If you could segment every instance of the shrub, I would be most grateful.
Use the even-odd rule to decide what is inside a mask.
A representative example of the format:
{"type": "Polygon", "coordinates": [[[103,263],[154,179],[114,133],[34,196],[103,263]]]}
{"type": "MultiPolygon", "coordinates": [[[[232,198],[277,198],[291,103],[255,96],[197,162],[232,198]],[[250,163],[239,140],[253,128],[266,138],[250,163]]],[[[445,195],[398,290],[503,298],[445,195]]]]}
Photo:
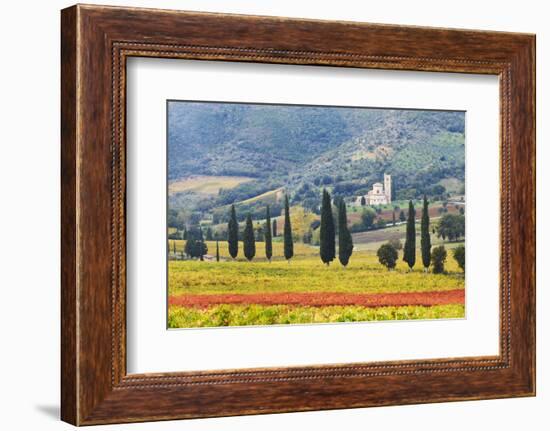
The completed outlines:
{"type": "Polygon", "coordinates": [[[361,220],[362,226],[364,229],[368,229],[372,228],[376,217],[376,212],[370,208],[365,208],[367,209],[364,209],[361,215],[361,220]]]}
{"type": "Polygon", "coordinates": [[[384,244],[378,249],[377,254],[379,261],[382,265],[386,266],[388,270],[395,268],[398,257],[398,253],[394,246],[389,243],[384,244]]]}
{"type": "Polygon", "coordinates": [[[433,273],[440,274],[444,272],[444,265],[446,260],[447,254],[445,247],[441,245],[432,249],[431,256],[431,264],[433,269],[433,273]]]}
{"type": "Polygon", "coordinates": [[[460,268],[465,272],[465,247],[463,245],[456,247],[453,251],[453,256],[457,263],[460,268]]]}
{"type": "Polygon", "coordinates": [[[465,219],[464,215],[446,214],[442,216],[436,228],[437,232],[437,236],[443,238],[443,240],[449,239],[451,241],[455,241],[459,239],[465,235],[465,219]]]}

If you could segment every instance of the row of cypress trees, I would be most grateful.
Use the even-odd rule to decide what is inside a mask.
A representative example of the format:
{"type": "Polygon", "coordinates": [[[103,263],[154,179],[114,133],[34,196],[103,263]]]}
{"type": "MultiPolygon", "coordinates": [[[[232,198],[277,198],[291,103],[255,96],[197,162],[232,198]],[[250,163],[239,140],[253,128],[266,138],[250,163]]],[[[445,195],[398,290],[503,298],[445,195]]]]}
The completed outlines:
{"type": "MultiPolygon", "coordinates": [[[[322,261],[328,266],[333,259],[334,261],[336,254],[336,227],[332,207],[331,198],[329,192],[324,189],[322,198],[320,232],[320,256],[322,261]]],[[[352,237],[347,224],[347,212],[345,202],[341,199],[337,202],[338,216],[338,257],[340,262],[344,267],[348,264],[353,251],[353,244],[352,237]]]]}
{"type": "MultiPolygon", "coordinates": [[[[333,213],[330,194],[324,188],[322,198],[320,232],[320,258],[327,266],[336,258],[336,226],[333,213]]],[[[348,226],[346,205],[342,199],[337,203],[338,215],[338,257],[341,264],[347,266],[353,251],[353,243],[351,233],[348,226]]],[[[283,239],[284,258],[288,261],[294,256],[294,248],[288,196],[285,197],[283,239]]],[[[245,221],[245,227],[243,233],[243,253],[247,260],[251,261],[256,253],[256,246],[252,219],[249,213],[245,221]]],[[[238,225],[235,208],[232,204],[228,226],[228,245],[229,253],[234,260],[237,256],[239,250],[238,239],[238,225]]],[[[272,242],[272,236],[276,229],[275,221],[271,221],[269,206],[266,206],[265,235],[265,255],[270,262],[273,253],[272,242]]]]}
{"type": "MultiPolygon", "coordinates": [[[[322,197],[320,231],[320,255],[322,262],[328,266],[336,257],[336,227],[330,193],[324,189],[322,197]]],[[[348,226],[346,205],[342,199],[335,204],[337,208],[338,244],[338,257],[340,262],[344,267],[348,264],[353,251],[353,240],[348,226]]],[[[412,271],[416,261],[416,228],[415,223],[416,211],[413,204],[410,200],[409,205],[403,259],[412,271]]],[[[424,195],[421,222],[421,253],[422,263],[426,272],[432,261],[428,200],[424,195]]],[[[289,262],[294,254],[294,248],[288,196],[285,196],[283,240],[284,244],[284,256],[289,262]]],[[[230,218],[228,224],[228,247],[229,253],[234,260],[237,256],[239,251],[238,239],[239,235],[239,226],[237,220],[235,206],[231,205],[230,218]]],[[[250,261],[255,257],[256,249],[254,230],[251,215],[247,214],[243,236],[243,254],[250,261]]],[[[192,257],[202,257],[208,250],[203,238],[202,229],[199,228],[197,234],[188,237],[183,251],[192,257]]],[[[270,209],[267,205],[264,232],[265,255],[270,262],[273,254],[272,236],[276,234],[276,220],[271,220],[270,209]]],[[[219,260],[219,246],[216,240],[216,260],[219,260]]],[[[189,236],[193,232],[188,232],[189,236]]]]}
{"type": "MultiPolygon", "coordinates": [[[[406,229],[406,238],[404,248],[403,260],[406,262],[411,270],[415,266],[416,260],[416,232],[415,221],[416,211],[412,202],[413,201],[409,201],[408,215],[406,229]]],[[[429,222],[428,202],[426,196],[424,196],[421,223],[421,251],[422,263],[426,271],[429,268],[431,259],[431,241],[429,229],[430,220],[429,222]]]]}
{"type": "MultiPolygon", "coordinates": [[[[322,262],[328,266],[336,257],[336,229],[330,193],[324,188],[322,197],[320,231],[320,255],[322,262]]],[[[337,204],[338,224],[338,257],[340,262],[344,267],[348,264],[353,251],[353,240],[348,227],[346,206],[343,200],[339,200],[337,204]]],[[[413,204],[410,200],[409,205],[403,259],[412,271],[416,261],[416,230],[415,223],[416,211],[413,204]]],[[[423,266],[427,272],[431,262],[431,242],[429,228],[428,200],[424,195],[421,223],[421,253],[423,266]]],[[[284,255],[288,262],[294,256],[294,248],[288,196],[285,196],[283,240],[284,244],[284,255]]],[[[239,247],[238,243],[239,227],[237,220],[235,206],[231,205],[230,218],[228,224],[228,248],[230,256],[234,259],[238,256],[239,247]]],[[[250,261],[255,257],[256,249],[254,230],[251,215],[247,214],[243,236],[243,252],[246,259],[250,261]]],[[[276,221],[271,219],[269,206],[267,206],[264,233],[265,255],[270,262],[273,254],[272,237],[276,231],[276,221]]],[[[202,257],[207,251],[200,228],[199,235],[201,236],[194,241],[186,241],[185,252],[190,255],[202,257]]],[[[219,246],[216,242],[216,260],[219,260],[219,246]]]]}
{"type": "MultiPolygon", "coordinates": [[[[239,248],[238,240],[239,232],[239,227],[236,214],[235,206],[232,205],[230,211],[230,218],[228,224],[228,248],[230,256],[234,259],[238,256],[239,248]]],[[[245,227],[243,233],[243,252],[246,259],[250,261],[255,257],[256,250],[255,238],[252,217],[248,214],[245,221],[245,227]]],[[[289,210],[289,203],[288,196],[285,196],[285,216],[283,237],[284,245],[284,253],[285,259],[289,260],[293,257],[294,253],[292,234],[292,229],[289,210]]],[[[271,221],[269,204],[266,208],[266,217],[264,229],[265,256],[271,262],[273,251],[272,239],[277,233],[277,229],[276,220],[271,221]]]]}

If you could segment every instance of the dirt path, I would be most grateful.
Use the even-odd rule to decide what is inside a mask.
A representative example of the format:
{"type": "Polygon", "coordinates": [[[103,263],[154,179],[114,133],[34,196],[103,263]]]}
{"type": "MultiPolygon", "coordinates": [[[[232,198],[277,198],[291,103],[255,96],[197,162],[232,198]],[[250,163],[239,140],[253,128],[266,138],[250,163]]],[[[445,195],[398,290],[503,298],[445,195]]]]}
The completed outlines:
{"type": "Polygon", "coordinates": [[[455,290],[427,292],[390,293],[372,294],[336,293],[271,293],[249,294],[192,294],[169,297],[169,304],[173,305],[200,308],[221,304],[242,304],[275,305],[313,306],[315,307],[343,305],[352,305],[368,307],[416,305],[425,306],[455,304],[464,304],[465,297],[463,288],[455,290]]]}

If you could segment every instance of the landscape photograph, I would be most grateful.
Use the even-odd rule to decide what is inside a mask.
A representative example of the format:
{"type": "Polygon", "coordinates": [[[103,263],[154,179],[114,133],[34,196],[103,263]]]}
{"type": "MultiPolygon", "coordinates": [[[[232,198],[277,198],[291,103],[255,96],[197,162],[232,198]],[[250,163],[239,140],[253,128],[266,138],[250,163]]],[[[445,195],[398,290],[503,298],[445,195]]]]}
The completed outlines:
{"type": "Polygon", "coordinates": [[[167,296],[169,329],[261,325],[277,325],[465,318],[465,111],[215,102],[168,100],[167,105],[167,296]]]}

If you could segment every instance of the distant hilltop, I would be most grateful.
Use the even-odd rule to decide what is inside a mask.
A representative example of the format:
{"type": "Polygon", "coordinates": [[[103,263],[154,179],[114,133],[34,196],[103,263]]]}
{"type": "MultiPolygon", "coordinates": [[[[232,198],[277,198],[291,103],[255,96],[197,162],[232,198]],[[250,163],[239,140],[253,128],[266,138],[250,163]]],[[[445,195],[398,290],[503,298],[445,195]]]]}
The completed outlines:
{"type": "Polygon", "coordinates": [[[320,194],[323,188],[329,189],[333,197],[345,197],[349,203],[364,200],[366,205],[384,205],[393,201],[420,198],[424,195],[441,195],[442,190],[459,193],[464,187],[465,149],[465,112],[419,110],[358,108],[201,102],[168,102],[168,177],[171,185],[170,208],[206,213],[236,202],[269,202],[275,206],[280,205],[282,197],[273,192],[283,188],[293,204],[312,210],[318,207],[320,194]],[[210,178],[209,184],[189,184],[189,178],[210,178]]]}

